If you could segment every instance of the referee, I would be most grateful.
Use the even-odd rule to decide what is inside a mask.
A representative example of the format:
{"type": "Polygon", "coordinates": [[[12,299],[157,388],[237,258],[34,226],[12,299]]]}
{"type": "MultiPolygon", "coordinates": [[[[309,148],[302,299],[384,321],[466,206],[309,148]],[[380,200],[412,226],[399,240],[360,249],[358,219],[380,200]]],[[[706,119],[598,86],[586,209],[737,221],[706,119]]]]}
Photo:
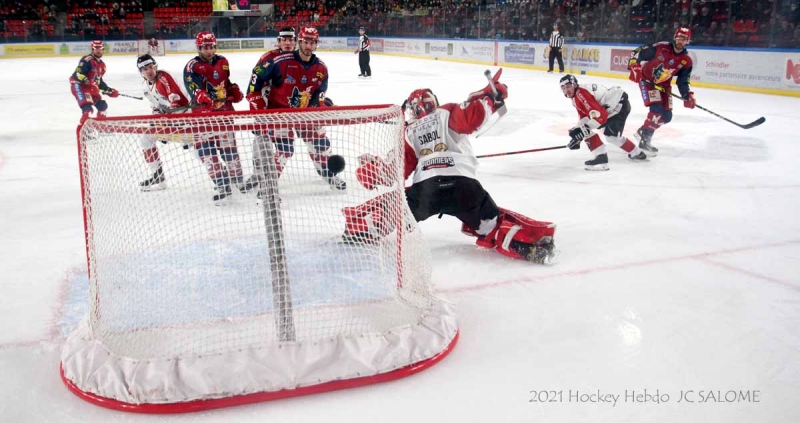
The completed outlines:
{"type": "Polygon", "coordinates": [[[552,73],[554,65],[554,59],[558,59],[559,68],[559,72],[562,73],[564,72],[564,67],[561,48],[562,49],[564,41],[564,37],[559,33],[558,28],[558,24],[554,22],[553,27],[553,31],[551,34],[549,41],[550,52],[549,53],[549,68],[548,73],[552,73]]]}
{"type": "Polygon", "coordinates": [[[354,53],[359,53],[359,64],[361,73],[357,76],[365,78],[371,78],[370,57],[370,44],[369,37],[365,33],[365,29],[362,25],[359,29],[359,43],[354,53]]]}

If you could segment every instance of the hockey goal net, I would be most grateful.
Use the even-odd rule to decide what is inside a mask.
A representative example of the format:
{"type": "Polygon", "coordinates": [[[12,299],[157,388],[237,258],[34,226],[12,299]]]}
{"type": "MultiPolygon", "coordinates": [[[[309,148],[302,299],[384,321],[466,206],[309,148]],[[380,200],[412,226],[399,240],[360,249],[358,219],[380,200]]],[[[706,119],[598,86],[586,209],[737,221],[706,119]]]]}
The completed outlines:
{"type": "Polygon", "coordinates": [[[112,118],[86,121],[77,131],[90,287],[88,317],[69,335],[61,355],[61,377],[72,392],[97,405],[130,411],[159,413],[193,411],[334,390],[390,380],[409,375],[438,362],[456,344],[458,329],[452,306],[434,296],[430,280],[429,249],[405,201],[402,173],[402,155],[402,111],[395,105],[273,111],[112,118]],[[217,144],[234,136],[245,179],[253,174],[257,186],[247,194],[235,189],[222,205],[211,200],[216,188],[199,157],[202,149],[217,144]],[[344,210],[378,202],[380,206],[382,233],[368,242],[344,241],[344,210]],[[343,156],[347,165],[337,176],[347,183],[345,190],[333,190],[311,158],[313,143],[299,135],[330,141],[330,153],[343,156]],[[354,176],[360,156],[365,153],[387,158],[395,183],[370,191],[361,187],[354,176]],[[140,141],[146,136],[166,143],[157,143],[167,187],[160,191],[141,192],[139,183],[153,173],[145,161],[140,141]],[[293,138],[295,153],[279,177],[275,162],[277,144],[269,141],[280,134],[293,138]]]}
{"type": "Polygon", "coordinates": [[[150,38],[152,39],[137,39],[138,53],[139,56],[146,54],[150,54],[152,56],[166,56],[166,41],[163,39],[150,38]]]}

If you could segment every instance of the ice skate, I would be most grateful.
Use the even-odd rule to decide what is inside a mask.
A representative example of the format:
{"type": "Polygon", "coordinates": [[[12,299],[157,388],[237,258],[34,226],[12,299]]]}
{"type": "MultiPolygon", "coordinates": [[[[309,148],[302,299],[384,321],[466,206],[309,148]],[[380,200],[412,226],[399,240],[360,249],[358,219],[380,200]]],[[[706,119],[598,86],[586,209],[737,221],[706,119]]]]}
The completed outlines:
{"type": "Polygon", "coordinates": [[[230,180],[227,176],[223,176],[214,180],[216,187],[216,194],[212,198],[215,205],[220,205],[225,198],[229,197],[232,193],[230,180]]]}
{"type": "Polygon", "coordinates": [[[140,189],[145,192],[161,190],[166,189],[165,178],[161,167],[159,166],[154,173],[150,178],[140,183],[140,189]]]}
{"type": "Polygon", "coordinates": [[[635,155],[628,154],[628,158],[634,161],[642,161],[647,159],[647,158],[646,154],[642,151],[640,151],[639,154],[635,155]]]}
{"type": "Polygon", "coordinates": [[[510,243],[510,248],[518,253],[527,260],[539,264],[547,265],[554,264],[557,259],[558,250],[556,250],[553,242],[552,237],[546,236],[541,239],[535,244],[529,244],[520,242],[515,240],[510,243]]]}
{"type": "Polygon", "coordinates": [[[653,132],[649,131],[645,132],[645,129],[642,127],[637,130],[634,136],[639,142],[639,148],[645,151],[649,157],[656,157],[658,153],[658,149],[651,144],[652,136],[653,132]]]}
{"type": "Polygon", "coordinates": [[[258,187],[258,183],[256,175],[252,175],[245,181],[236,183],[237,187],[242,194],[246,194],[254,188],[258,187]]]}
{"type": "Polygon", "coordinates": [[[610,169],[608,165],[608,159],[607,154],[601,154],[593,159],[585,162],[585,169],[592,171],[606,171],[610,169]]]}
{"type": "Polygon", "coordinates": [[[325,178],[326,182],[328,182],[329,185],[332,190],[338,191],[342,191],[346,190],[346,182],[337,176],[331,176],[325,178]]]}

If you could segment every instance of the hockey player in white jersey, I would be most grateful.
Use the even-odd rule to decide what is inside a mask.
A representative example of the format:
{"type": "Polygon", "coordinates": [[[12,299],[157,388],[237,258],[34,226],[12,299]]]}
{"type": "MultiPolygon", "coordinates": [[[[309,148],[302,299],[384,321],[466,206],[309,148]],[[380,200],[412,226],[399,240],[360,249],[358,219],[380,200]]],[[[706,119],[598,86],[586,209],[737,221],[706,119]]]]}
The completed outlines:
{"type": "Polygon", "coordinates": [[[589,84],[585,87],[579,85],[577,79],[571,74],[567,74],[560,79],[561,89],[565,97],[570,98],[579,115],[580,120],[577,125],[569,130],[570,141],[568,145],[569,149],[579,149],[581,141],[585,142],[594,158],[585,162],[585,170],[609,170],[606,148],[596,131],[602,129],[607,141],[623,149],[631,160],[639,161],[647,158],[644,152],[634,143],[623,135],[625,124],[631,109],[627,94],[619,87],[615,86],[610,88],[597,84],[589,84]]]}
{"type": "MultiPolygon", "coordinates": [[[[477,179],[478,160],[473,152],[469,137],[487,124],[492,114],[502,106],[508,94],[507,87],[499,82],[501,70],[495,74],[491,83],[499,94],[495,97],[491,85],[472,93],[465,102],[439,105],[438,100],[430,89],[419,89],[412,92],[404,104],[406,122],[404,152],[404,179],[413,174],[413,184],[405,190],[408,204],[416,221],[422,221],[432,216],[443,214],[454,216],[462,222],[462,233],[479,238],[475,241],[480,246],[493,249],[506,256],[546,264],[551,263],[555,254],[554,240],[555,224],[535,220],[509,210],[499,208],[477,179]]],[[[347,207],[343,211],[347,222],[344,241],[372,240],[383,236],[395,229],[382,210],[382,195],[357,207],[347,207]]],[[[374,189],[378,185],[392,186],[397,182],[392,178],[394,166],[392,158],[363,155],[356,173],[357,179],[366,189],[374,189]]]]}
{"type": "MultiPolygon", "coordinates": [[[[144,80],[142,86],[144,95],[150,102],[154,114],[179,113],[186,111],[189,101],[171,75],[167,72],[158,69],[157,64],[151,55],[146,54],[137,58],[137,66],[144,80]]],[[[159,154],[156,144],[156,137],[151,134],[144,134],[140,139],[140,144],[146,162],[153,173],[150,178],[140,183],[140,188],[144,191],[160,190],[165,188],[165,179],[159,154]]]]}

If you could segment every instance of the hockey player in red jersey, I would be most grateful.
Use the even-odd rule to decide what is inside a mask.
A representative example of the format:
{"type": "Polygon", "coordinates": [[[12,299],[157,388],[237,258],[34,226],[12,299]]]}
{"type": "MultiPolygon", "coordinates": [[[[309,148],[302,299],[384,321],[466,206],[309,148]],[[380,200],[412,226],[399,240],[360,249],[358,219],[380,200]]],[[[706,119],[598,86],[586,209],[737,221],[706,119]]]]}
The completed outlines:
{"type": "MultiPolygon", "coordinates": [[[[234,111],[233,103],[239,103],[244,97],[238,85],[230,81],[229,63],[226,58],[216,53],[217,45],[215,35],[210,32],[200,32],[196,38],[197,56],[189,61],[184,69],[184,83],[193,103],[203,106],[194,110],[201,113],[207,112],[234,111]]],[[[216,202],[231,195],[230,184],[236,184],[240,190],[244,190],[242,169],[233,131],[209,137],[198,137],[195,142],[195,147],[217,189],[217,194],[212,198],[216,202]],[[223,167],[220,158],[226,163],[223,167]]]]}
{"type": "Polygon", "coordinates": [[[672,42],[664,41],[642,46],[633,51],[629,64],[630,75],[629,79],[639,85],[639,89],[645,104],[650,110],[644,124],[637,131],[635,136],[639,141],[639,147],[643,149],[649,157],[655,157],[659,150],[651,145],[652,137],[655,130],[672,120],[672,107],[671,82],[673,77],[677,77],[677,85],[686,108],[694,108],[696,104],[694,96],[689,86],[692,68],[693,64],[686,47],[691,41],[691,32],[689,28],[682,27],[677,29],[672,42]]]}
{"type": "Polygon", "coordinates": [[[73,95],[76,99],[83,113],[80,122],[82,123],[90,117],[93,107],[97,109],[97,117],[102,117],[106,116],[107,104],[101,97],[101,93],[108,95],[110,97],[115,98],[119,96],[118,91],[108,86],[103,79],[106,69],[106,65],[102,60],[104,52],[104,45],[102,41],[92,41],[90,46],[91,50],[90,54],[82,57],[78,66],[70,78],[71,90],[73,95]]]}
{"type": "MultiPolygon", "coordinates": [[[[247,96],[252,110],[286,108],[324,107],[326,93],[328,86],[328,68],[314,53],[318,45],[319,37],[318,31],[312,27],[303,27],[298,35],[298,50],[290,52],[285,52],[269,58],[264,62],[257,63],[253,70],[247,96]]],[[[269,136],[276,145],[275,163],[279,176],[287,162],[294,155],[294,137],[303,138],[318,174],[335,190],[346,190],[346,183],[327,168],[327,160],[331,153],[330,149],[331,145],[323,127],[314,129],[302,128],[284,128],[270,132],[269,136]]]]}
{"type": "MultiPolygon", "coordinates": [[[[185,107],[190,103],[172,76],[167,72],[158,69],[158,65],[151,55],[146,54],[137,58],[137,66],[144,80],[142,86],[144,95],[150,102],[154,114],[170,113],[172,109],[185,107]]],[[[165,179],[159,153],[156,147],[156,137],[151,134],[144,134],[140,139],[140,144],[146,162],[153,173],[151,177],[140,183],[140,188],[144,191],[159,190],[165,188],[165,179]]],[[[179,112],[188,111],[186,108],[179,112]]]]}
{"type": "Polygon", "coordinates": [[[605,145],[595,131],[602,129],[607,141],[623,149],[631,160],[646,160],[646,155],[634,143],[623,135],[625,124],[631,109],[627,94],[619,87],[615,86],[610,88],[597,84],[590,84],[585,87],[579,85],[576,77],[570,73],[560,78],[560,85],[564,96],[572,100],[573,105],[576,109],[580,119],[575,127],[569,130],[570,141],[568,145],[569,149],[579,149],[581,141],[585,142],[594,158],[585,162],[585,170],[609,170],[608,161],[605,145]]]}
{"type": "MultiPolygon", "coordinates": [[[[406,120],[404,155],[404,175],[406,179],[413,174],[413,183],[406,191],[408,204],[417,222],[435,215],[447,214],[462,220],[462,233],[479,238],[475,242],[481,247],[492,248],[509,257],[528,260],[538,263],[551,263],[555,254],[553,239],[556,224],[534,220],[515,212],[498,207],[476,178],[478,162],[468,137],[488,123],[492,114],[503,105],[508,94],[507,87],[499,82],[500,70],[491,81],[499,96],[494,96],[491,85],[472,93],[464,103],[439,105],[436,97],[430,89],[420,89],[413,91],[404,104],[406,120]]],[[[381,201],[387,193],[357,207],[348,207],[343,210],[346,220],[345,241],[361,241],[366,242],[385,235],[395,228],[386,222],[381,207],[381,201]]],[[[392,186],[395,182],[392,177],[394,164],[391,157],[383,158],[371,155],[363,155],[356,173],[357,179],[366,189],[374,189],[378,185],[392,186]]]]}

